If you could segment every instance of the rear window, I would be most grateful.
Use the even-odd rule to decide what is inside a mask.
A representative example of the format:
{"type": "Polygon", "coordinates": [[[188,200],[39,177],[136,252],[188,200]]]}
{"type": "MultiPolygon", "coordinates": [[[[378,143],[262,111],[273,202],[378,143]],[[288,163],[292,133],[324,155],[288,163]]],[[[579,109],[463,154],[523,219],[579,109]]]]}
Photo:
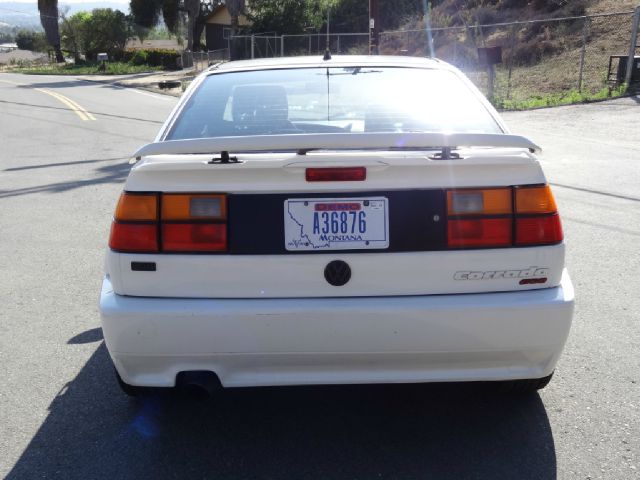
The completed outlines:
{"type": "Polygon", "coordinates": [[[418,132],[502,133],[500,127],[469,87],[452,71],[404,68],[351,67],[347,68],[315,68],[268,70],[214,74],[207,77],[192,96],[167,136],[167,140],[227,136],[270,135],[304,133],[418,132]]]}

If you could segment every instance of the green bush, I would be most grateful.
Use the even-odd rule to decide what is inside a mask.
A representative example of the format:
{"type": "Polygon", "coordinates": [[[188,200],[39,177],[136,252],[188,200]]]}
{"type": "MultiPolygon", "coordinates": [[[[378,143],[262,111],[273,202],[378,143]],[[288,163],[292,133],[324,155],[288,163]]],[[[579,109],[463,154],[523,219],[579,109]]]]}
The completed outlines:
{"type": "Polygon", "coordinates": [[[16,43],[19,49],[41,52],[47,52],[50,48],[45,36],[44,32],[38,32],[26,30],[20,30],[16,36],[16,43]]]}
{"type": "Polygon", "coordinates": [[[146,65],[157,67],[161,67],[168,70],[175,70],[180,68],[178,60],[181,56],[180,52],[174,50],[164,49],[142,49],[140,50],[128,50],[124,52],[123,61],[129,62],[135,65],[140,65],[137,63],[133,63],[144,57],[146,65]]]}
{"type": "Polygon", "coordinates": [[[148,53],[144,50],[137,50],[132,56],[129,60],[129,63],[133,65],[144,65],[148,63],[148,53]]]}

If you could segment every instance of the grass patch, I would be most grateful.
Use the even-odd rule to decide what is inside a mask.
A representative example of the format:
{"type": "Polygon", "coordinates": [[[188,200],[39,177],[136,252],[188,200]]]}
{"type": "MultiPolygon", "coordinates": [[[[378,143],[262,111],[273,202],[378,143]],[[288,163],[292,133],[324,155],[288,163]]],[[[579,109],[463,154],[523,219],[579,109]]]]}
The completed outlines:
{"type": "Polygon", "coordinates": [[[557,106],[591,102],[596,101],[619,97],[625,94],[627,86],[623,85],[619,87],[611,90],[607,87],[603,88],[596,92],[580,92],[577,90],[572,90],[560,93],[552,93],[534,96],[526,99],[516,100],[499,98],[499,97],[491,99],[492,104],[499,110],[523,110],[546,107],[553,107],[557,106]]]}
{"type": "Polygon", "coordinates": [[[22,67],[11,69],[11,71],[18,73],[47,75],[45,74],[58,75],[112,75],[133,74],[150,72],[162,70],[162,67],[143,65],[133,65],[129,63],[117,62],[108,62],[106,66],[105,70],[101,72],[99,64],[74,65],[73,64],[44,66],[22,67]]]}

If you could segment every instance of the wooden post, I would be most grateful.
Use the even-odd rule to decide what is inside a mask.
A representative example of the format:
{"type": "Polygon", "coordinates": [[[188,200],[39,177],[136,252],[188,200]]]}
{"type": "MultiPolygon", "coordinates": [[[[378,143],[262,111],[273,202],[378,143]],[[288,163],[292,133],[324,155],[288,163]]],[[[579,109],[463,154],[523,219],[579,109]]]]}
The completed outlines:
{"type": "Polygon", "coordinates": [[[379,36],[378,34],[380,26],[379,23],[379,15],[378,0],[369,0],[369,55],[377,55],[379,52],[379,36]]]}

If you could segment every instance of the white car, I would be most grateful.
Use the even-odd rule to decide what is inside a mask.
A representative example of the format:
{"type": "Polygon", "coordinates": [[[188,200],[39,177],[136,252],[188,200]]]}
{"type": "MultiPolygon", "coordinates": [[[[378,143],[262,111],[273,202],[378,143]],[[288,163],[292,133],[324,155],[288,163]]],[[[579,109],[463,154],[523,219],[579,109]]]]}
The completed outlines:
{"type": "Polygon", "coordinates": [[[556,204],[534,152],[539,148],[527,138],[511,135],[496,111],[460,71],[443,62],[425,58],[338,56],[328,60],[310,57],[231,62],[211,68],[195,79],[152,143],[141,148],[114,213],[100,302],[104,338],[124,391],[137,394],[149,387],[172,387],[195,383],[203,388],[324,384],[497,381],[513,390],[532,391],[547,385],[569,334],[574,305],[574,291],[565,266],[565,243],[556,204]]]}

